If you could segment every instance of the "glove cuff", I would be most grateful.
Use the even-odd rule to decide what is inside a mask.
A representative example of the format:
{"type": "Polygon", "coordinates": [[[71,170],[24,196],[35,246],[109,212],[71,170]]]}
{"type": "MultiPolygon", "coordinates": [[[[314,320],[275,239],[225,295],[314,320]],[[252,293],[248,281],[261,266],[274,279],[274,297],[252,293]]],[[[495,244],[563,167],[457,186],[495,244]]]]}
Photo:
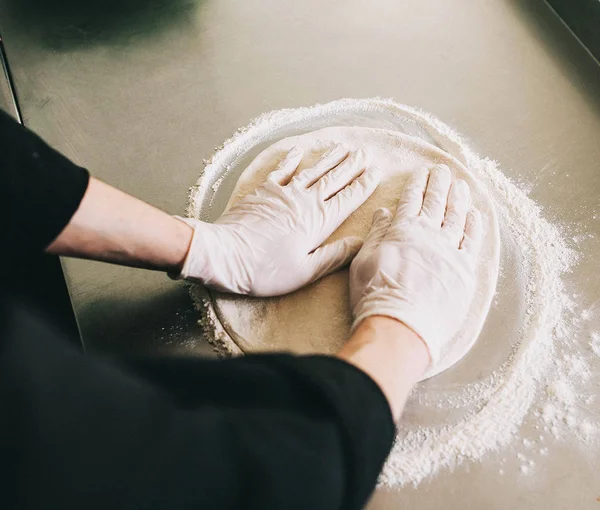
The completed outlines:
{"type": "Polygon", "coordinates": [[[206,224],[196,219],[175,216],[173,217],[185,223],[193,229],[192,237],[189,248],[183,263],[181,270],[178,274],[174,273],[168,273],[169,277],[175,280],[180,280],[185,279],[194,281],[198,283],[204,284],[207,277],[206,275],[196,274],[198,268],[207,268],[209,264],[207,258],[203,249],[197,244],[202,242],[202,238],[206,242],[205,236],[198,233],[206,224]]]}
{"type": "Polygon", "coordinates": [[[364,319],[376,315],[389,317],[397,320],[409,328],[419,336],[427,346],[431,360],[430,367],[435,366],[441,357],[441,344],[440,335],[437,330],[436,325],[432,320],[430,316],[424,316],[417,312],[413,306],[405,302],[399,303],[395,300],[394,306],[389,306],[379,300],[373,301],[367,300],[359,303],[355,310],[354,316],[355,316],[351,331],[353,332],[364,319]]]}

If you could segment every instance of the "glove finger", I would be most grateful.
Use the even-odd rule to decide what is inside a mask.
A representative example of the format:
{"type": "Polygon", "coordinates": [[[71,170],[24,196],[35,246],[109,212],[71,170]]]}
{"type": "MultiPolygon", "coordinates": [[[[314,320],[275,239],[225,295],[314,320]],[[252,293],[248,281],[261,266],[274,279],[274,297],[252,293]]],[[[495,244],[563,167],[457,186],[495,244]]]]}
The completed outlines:
{"type": "Polygon", "coordinates": [[[379,245],[384,238],[392,222],[393,217],[391,211],[386,208],[380,208],[375,211],[369,233],[365,239],[364,244],[365,249],[369,249],[374,248],[379,245]]]}
{"type": "Polygon", "coordinates": [[[380,182],[381,178],[381,171],[376,167],[367,167],[363,173],[348,186],[328,200],[326,203],[326,217],[330,225],[328,231],[327,237],[338,228],[340,224],[366,201],[376,189],[380,182]]]}
{"type": "Polygon", "coordinates": [[[467,213],[464,231],[464,236],[461,243],[460,249],[475,256],[478,254],[481,247],[482,239],[482,221],[480,212],[477,209],[473,208],[467,213]]]}
{"type": "Polygon", "coordinates": [[[279,163],[274,171],[269,174],[268,179],[283,187],[288,184],[301,161],[303,156],[303,150],[297,146],[293,146],[279,163]]]}
{"type": "Polygon", "coordinates": [[[448,197],[448,201],[444,221],[442,225],[442,230],[446,232],[456,247],[459,247],[464,233],[467,214],[471,206],[471,199],[469,185],[463,180],[457,180],[452,183],[448,197]]]}
{"type": "Polygon", "coordinates": [[[363,244],[361,237],[351,236],[323,245],[309,255],[309,260],[311,275],[309,284],[325,276],[350,263],[359,251],[363,244]]]}
{"type": "Polygon", "coordinates": [[[342,144],[337,143],[332,145],[320,158],[313,166],[302,171],[294,178],[292,182],[297,185],[306,188],[310,187],[341,162],[348,156],[349,149],[342,144]]]}
{"type": "Polygon", "coordinates": [[[436,165],[430,172],[429,179],[423,201],[423,206],[421,212],[421,216],[426,216],[435,226],[441,226],[443,221],[446,208],[451,181],[451,174],[449,168],[445,165],[436,165]]]}
{"type": "Polygon", "coordinates": [[[368,162],[367,154],[361,149],[350,152],[347,158],[335,168],[326,173],[316,184],[325,200],[329,199],[342,190],[362,174],[368,162]]]}
{"type": "Polygon", "coordinates": [[[401,221],[405,219],[418,216],[423,206],[423,199],[429,177],[429,171],[424,167],[418,169],[409,179],[409,181],[402,193],[400,199],[396,212],[396,217],[397,221],[401,221]]]}

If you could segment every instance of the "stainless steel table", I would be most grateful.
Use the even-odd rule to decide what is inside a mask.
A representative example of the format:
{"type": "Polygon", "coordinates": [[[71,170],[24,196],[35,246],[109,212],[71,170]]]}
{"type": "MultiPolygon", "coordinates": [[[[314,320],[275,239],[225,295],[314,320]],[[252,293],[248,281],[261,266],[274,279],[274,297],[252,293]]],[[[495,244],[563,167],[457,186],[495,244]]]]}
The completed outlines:
{"type": "MultiPolygon", "coordinates": [[[[87,2],[55,1],[51,10],[42,0],[0,0],[0,23],[20,99],[25,123],[57,148],[102,179],[172,213],[183,213],[188,187],[195,183],[205,158],[236,129],[266,110],[312,104],[342,97],[386,96],[430,111],[469,136],[473,147],[499,161],[505,172],[528,186],[550,220],[579,227],[582,232],[595,235],[581,244],[583,257],[572,278],[580,295],[589,302],[597,301],[600,291],[597,257],[600,252],[600,221],[590,219],[600,211],[600,67],[542,0],[414,0],[399,2],[384,0],[333,2],[306,0],[302,2],[222,0],[175,0],[87,2]]],[[[65,260],[63,264],[85,348],[119,353],[129,351],[211,353],[203,341],[186,290],[163,275],[83,261],[65,260]]],[[[600,466],[576,450],[557,443],[540,477],[498,476],[498,454],[437,477],[414,488],[376,494],[371,508],[549,509],[600,508],[600,466]]],[[[589,326],[600,330],[598,308],[589,326]]]]}

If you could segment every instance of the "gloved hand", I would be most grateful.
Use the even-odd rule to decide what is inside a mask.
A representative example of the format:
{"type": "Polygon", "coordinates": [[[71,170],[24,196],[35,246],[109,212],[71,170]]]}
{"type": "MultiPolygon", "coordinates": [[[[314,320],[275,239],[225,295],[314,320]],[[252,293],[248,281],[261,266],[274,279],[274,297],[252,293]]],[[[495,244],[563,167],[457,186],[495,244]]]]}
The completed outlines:
{"type": "Polygon", "coordinates": [[[349,153],[343,146],[335,145],[313,166],[294,175],[303,157],[302,149],[293,148],[258,189],[234,205],[213,224],[191,219],[184,219],[194,230],[192,242],[179,277],[198,282],[219,290],[256,296],[276,296],[294,291],[349,263],[361,247],[362,239],[350,237],[321,246],[343,221],[369,197],[379,184],[380,176],[377,170],[368,166],[366,155],[362,150],[349,153]]]}
{"type": "Polygon", "coordinates": [[[449,168],[440,164],[428,172],[425,168],[417,172],[403,193],[395,215],[385,208],[375,212],[371,229],[362,248],[350,266],[350,299],[354,317],[353,329],[367,317],[375,315],[387,316],[399,320],[418,334],[428,347],[433,365],[438,361],[442,347],[451,340],[460,327],[468,312],[476,288],[475,271],[481,240],[481,219],[477,210],[471,208],[470,190],[466,182],[459,180],[452,182],[449,168]]]}

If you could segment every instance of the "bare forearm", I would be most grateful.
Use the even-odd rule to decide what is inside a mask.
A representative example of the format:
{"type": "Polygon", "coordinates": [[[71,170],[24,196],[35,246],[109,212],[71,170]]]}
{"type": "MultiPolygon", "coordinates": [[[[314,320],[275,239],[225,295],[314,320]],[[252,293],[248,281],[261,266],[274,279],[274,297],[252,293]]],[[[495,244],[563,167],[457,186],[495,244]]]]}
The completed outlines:
{"type": "Polygon", "coordinates": [[[398,321],[386,317],[372,316],[363,321],[337,356],[342,359],[358,367],[370,376],[380,387],[388,401],[395,420],[399,419],[410,391],[425,371],[430,361],[427,348],[423,341],[410,329],[398,321]]]}
{"type": "Polygon", "coordinates": [[[69,223],[61,233],[48,247],[46,251],[51,254],[96,260],[137,267],[178,273],[189,248],[193,231],[189,226],[166,213],[96,179],[91,178],[88,188],[77,211],[69,223]]]}

